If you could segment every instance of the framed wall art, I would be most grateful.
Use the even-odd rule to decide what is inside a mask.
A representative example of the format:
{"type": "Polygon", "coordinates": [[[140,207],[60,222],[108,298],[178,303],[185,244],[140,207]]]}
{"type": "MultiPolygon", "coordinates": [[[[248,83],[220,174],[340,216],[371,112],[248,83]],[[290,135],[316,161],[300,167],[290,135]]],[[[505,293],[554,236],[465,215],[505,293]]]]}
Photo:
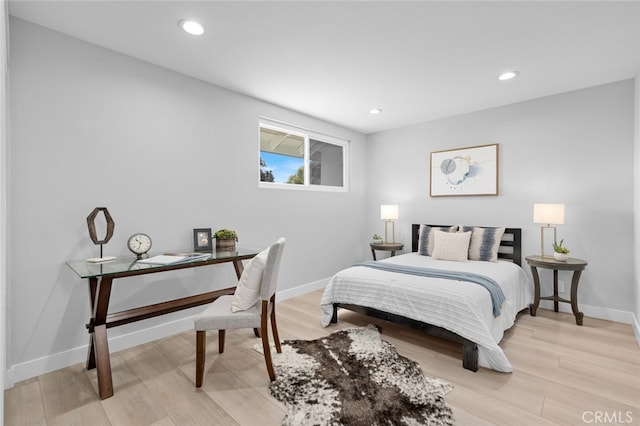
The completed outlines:
{"type": "Polygon", "coordinates": [[[194,251],[212,251],[213,248],[212,243],[212,233],[211,228],[199,228],[193,230],[194,246],[194,251]]]}
{"type": "Polygon", "coordinates": [[[460,196],[498,195],[498,144],[490,144],[443,151],[431,152],[430,157],[430,197],[460,196]]]}

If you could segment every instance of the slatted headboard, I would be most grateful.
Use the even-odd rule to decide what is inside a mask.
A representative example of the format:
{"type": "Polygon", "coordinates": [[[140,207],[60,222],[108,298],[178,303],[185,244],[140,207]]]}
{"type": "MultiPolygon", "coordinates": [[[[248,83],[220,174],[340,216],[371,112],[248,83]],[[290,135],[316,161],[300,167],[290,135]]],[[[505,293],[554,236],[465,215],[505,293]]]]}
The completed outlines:
{"type": "MultiPolygon", "coordinates": [[[[501,241],[498,257],[502,259],[510,260],[522,267],[521,242],[521,228],[506,228],[501,241]]],[[[420,224],[412,224],[412,252],[418,252],[418,247],[420,224]]],[[[451,225],[431,225],[427,224],[427,226],[436,227],[449,226],[451,225]]]]}

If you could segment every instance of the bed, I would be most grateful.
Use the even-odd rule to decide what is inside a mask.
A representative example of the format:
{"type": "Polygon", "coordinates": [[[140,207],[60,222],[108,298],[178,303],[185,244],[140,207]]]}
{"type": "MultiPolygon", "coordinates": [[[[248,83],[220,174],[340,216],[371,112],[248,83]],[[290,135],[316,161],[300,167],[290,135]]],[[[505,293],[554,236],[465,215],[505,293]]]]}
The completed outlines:
{"type": "Polygon", "coordinates": [[[338,309],[345,309],[418,329],[429,334],[462,344],[462,362],[465,369],[477,371],[479,366],[503,372],[512,372],[512,366],[499,345],[505,331],[514,324],[518,312],[529,307],[533,299],[532,283],[521,266],[521,229],[507,228],[412,224],[412,252],[375,262],[368,261],[348,267],[334,275],[325,289],[321,301],[322,323],[325,327],[338,321],[338,309]],[[458,258],[464,249],[464,256],[475,261],[458,258]]]}

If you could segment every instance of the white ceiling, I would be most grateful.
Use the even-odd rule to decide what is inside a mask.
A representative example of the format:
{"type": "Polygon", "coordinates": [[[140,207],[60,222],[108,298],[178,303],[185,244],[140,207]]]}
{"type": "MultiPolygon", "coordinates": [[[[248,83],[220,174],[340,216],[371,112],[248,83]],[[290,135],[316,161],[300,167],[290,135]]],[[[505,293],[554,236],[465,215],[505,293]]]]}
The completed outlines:
{"type": "Polygon", "coordinates": [[[10,0],[8,9],[11,15],[259,99],[367,133],[379,131],[634,77],[640,66],[640,2],[582,1],[547,2],[491,1],[450,2],[440,1],[323,1],[246,2],[240,1],[52,1],[10,0]],[[199,38],[182,32],[176,23],[183,18],[198,19],[205,27],[205,34],[199,38]],[[521,76],[505,83],[496,79],[500,71],[518,69],[521,76]],[[367,114],[373,107],[384,110],[380,115],[367,114]]]}

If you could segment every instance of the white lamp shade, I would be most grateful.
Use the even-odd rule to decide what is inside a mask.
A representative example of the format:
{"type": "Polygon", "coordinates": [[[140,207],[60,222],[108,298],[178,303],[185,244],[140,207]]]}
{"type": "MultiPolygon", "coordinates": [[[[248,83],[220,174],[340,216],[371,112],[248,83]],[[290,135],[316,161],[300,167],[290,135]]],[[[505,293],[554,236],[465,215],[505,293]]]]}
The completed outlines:
{"type": "Polygon", "coordinates": [[[399,210],[398,205],[381,205],[381,219],[388,220],[397,220],[399,216],[399,210]]]}
{"type": "Polygon", "coordinates": [[[538,204],[534,204],[533,222],[539,224],[563,224],[565,215],[565,204],[538,204]]]}

